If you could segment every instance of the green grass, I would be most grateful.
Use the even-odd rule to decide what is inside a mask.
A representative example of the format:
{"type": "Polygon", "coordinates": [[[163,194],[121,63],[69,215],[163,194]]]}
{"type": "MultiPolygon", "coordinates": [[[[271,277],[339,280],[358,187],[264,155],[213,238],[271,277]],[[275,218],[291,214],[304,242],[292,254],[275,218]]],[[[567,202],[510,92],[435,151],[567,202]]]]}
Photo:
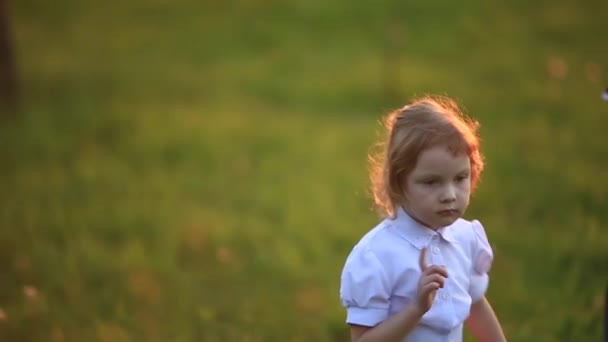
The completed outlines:
{"type": "Polygon", "coordinates": [[[12,2],[11,18],[23,104],[19,117],[0,121],[0,306],[7,318],[0,321],[0,341],[347,341],[348,332],[338,297],[339,275],[345,258],[357,239],[378,222],[367,189],[367,155],[378,134],[380,116],[415,95],[431,92],[455,96],[480,123],[488,167],[466,217],[482,220],[497,254],[488,295],[511,341],[595,341],[602,336],[603,293],[608,282],[607,179],[604,175],[608,152],[603,129],[608,126],[608,105],[599,98],[606,83],[608,5],[603,1],[513,2],[509,4],[437,2],[359,1],[256,2],[134,1],[122,5],[81,1],[46,2],[28,0],[12,2]],[[551,59],[567,66],[564,75],[548,70],[551,59]]]}

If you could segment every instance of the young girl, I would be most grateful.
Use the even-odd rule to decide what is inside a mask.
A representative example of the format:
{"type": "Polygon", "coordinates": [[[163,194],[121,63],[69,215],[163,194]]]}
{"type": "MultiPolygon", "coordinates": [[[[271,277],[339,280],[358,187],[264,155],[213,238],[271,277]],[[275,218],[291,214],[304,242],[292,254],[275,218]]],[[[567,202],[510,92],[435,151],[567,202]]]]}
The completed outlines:
{"type": "Polygon", "coordinates": [[[483,168],[476,123],[463,115],[454,101],[446,98],[424,97],[388,115],[385,120],[387,135],[383,151],[378,158],[372,160],[372,188],[376,204],[385,212],[386,218],[362,238],[348,256],[341,277],[340,298],[347,312],[346,322],[350,325],[351,341],[406,341],[411,342],[462,341],[464,324],[479,341],[505,341],[501,327],[485,295],[493,253],[480,222],[461,219],[469,203],[469,198],[477,183],[483,168]]]}

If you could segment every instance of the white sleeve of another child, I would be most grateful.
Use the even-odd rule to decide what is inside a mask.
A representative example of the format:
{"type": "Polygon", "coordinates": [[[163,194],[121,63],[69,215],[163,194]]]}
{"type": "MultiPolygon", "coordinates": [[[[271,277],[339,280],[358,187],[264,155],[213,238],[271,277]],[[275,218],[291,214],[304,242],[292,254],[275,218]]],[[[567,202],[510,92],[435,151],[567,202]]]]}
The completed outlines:
{"type": "Polygon", "coordinates": [[[479,221],[475,220],[471,222],[474,233],[473,250],[472,256],[473,268],[470,285],[469,293],[474,303],[483,297],[487,290],[489,283],[489,278],[488,273],[491,269],[493,258],[493,252],[482,224],[479,221]]]}
{"type": "Polygon", "coordinates": [[[347,310],[346,323],[372,327],[385,320],[388,316],[390,292],[390,285],[383,266],[373,252],[364,248],[355,248],[349,256],[344,267],[341,278],[340,297],[342,304],[347,310]]]}

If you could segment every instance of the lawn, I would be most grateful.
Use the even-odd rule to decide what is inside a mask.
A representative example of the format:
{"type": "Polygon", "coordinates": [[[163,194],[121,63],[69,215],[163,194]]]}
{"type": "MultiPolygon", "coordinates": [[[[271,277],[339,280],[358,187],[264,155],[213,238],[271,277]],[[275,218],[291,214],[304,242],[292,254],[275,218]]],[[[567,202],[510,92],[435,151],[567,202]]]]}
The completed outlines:
{"type": "Polygon", "coordinates": [[[378,222],[368,190],[367,155],[379,136],[381,116],[417,95],[432,93],[451,95],[464,105],[468,114],[480,121],[487,168],[465,218],[482,220],[496,254],[488,295],[510,341],[599,341],[603,333],[604,292],[608,283],[608,177],[608,145],[604,136],[608,121],[608,105],[600,96],[608,82],[608,3],[604,1],[471,2],[435,1],[241,1],[137,0],[117,2],[19,0],[11,2],[11,25],[22,104],[17,116],[0,120],[0,341],[346,341],[349,337],[338,295],[340,273],[347,254],[360,237],[378,222]]]}

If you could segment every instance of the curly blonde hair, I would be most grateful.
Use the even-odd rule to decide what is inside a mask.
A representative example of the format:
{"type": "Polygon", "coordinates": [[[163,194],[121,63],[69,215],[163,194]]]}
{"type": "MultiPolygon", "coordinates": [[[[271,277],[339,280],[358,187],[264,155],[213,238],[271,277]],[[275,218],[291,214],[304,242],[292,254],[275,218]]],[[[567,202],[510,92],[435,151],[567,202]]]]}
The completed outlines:
{"type": "Polygon", "coordinates": [[[420,153],[424,150],[440,144],[446,144],[452,153],[456,154],[465,153],[469,156],[471,167],[471,192],[475,189],[484,167],[483,155],[480,150],[480,139],[477,133],[479,123],[464,115],[455,101],[447,97],[431,96],[425,96],[413,100],[403,108],[392,111],[384,117],[383,125],[386,130],[386,135],[378,145],[379,151],[370,154],[370,172],[371,188],[376,205],[384,215],[395,218],[396,209],[406,202],[405,179],[414,168],[420,153]]]}

